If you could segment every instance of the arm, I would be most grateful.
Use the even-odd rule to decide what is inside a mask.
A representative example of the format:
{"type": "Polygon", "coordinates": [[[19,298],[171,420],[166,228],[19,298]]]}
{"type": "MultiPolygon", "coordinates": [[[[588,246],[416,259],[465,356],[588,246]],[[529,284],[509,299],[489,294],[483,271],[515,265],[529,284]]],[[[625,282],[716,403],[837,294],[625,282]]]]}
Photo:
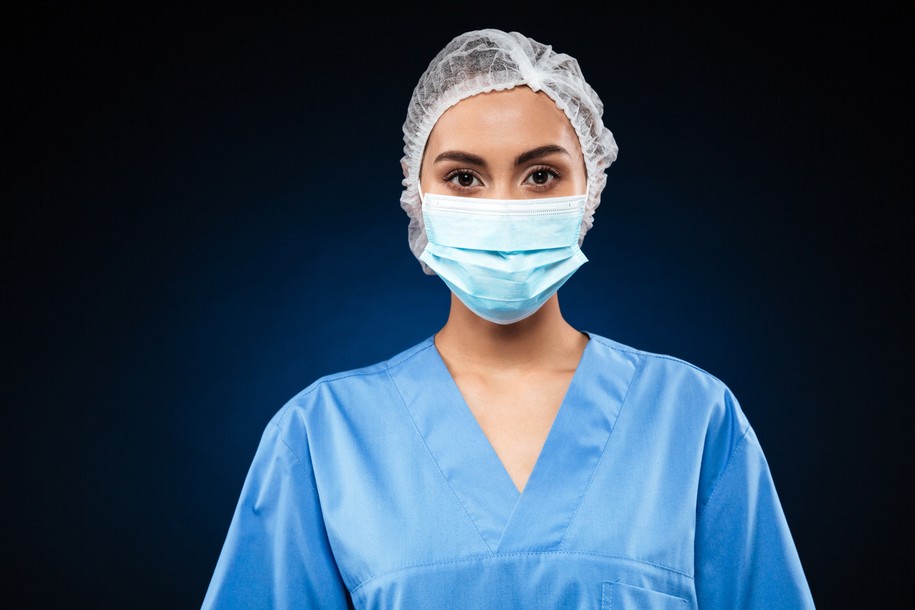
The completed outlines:
{"type": "Polygon", "coordinates": [[[748,427],[731,450],[706,502],[699,507],[697,518],[696,547],[696,586],[700,610],[713,609],[799,609],[814,608],[813,600],[764,455],[752,428],[748,427]]]}
{"type": "Polygon", "coordinates": [[[228,533],[202,606],[203,610],[272,608],[312,608],[331,609],[352,607],[329,545],[307,446],[291,449],[283,439],[281,430],[274,420],[265,430],[244,484],[228,533]]]}

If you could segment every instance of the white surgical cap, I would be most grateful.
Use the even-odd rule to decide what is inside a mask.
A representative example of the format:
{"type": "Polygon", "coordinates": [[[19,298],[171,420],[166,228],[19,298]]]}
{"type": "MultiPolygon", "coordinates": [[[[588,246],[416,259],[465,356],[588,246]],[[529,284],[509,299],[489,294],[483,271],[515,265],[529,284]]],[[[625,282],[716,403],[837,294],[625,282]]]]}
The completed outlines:
{"type": "MultiPolygon", "coordinates": [[[[597,94],[584,79],[577,60],[571,56],[553,51],[551,46],[542,44],[517,32],[506,32],[495,29],[482,29],[461,34],[448,43],[432,60],[413,91],[403,129],[405,143],[402,164],[405,175],[401,197],[401,206],[409,216],[408,239],[411,250],[418,259],[427,243],[419,195],[420,167],[427,139],[439,117],[449,108],[461,100],[480,93],[505,90],[524,85],[548,95],[567,116],[579,138],[588,178],[588,198],[578,244],[593,224],[593,217],[606,181],[605,169],[616,159],[618,148],[613,136],[602,122],[603,105],[597,94]]],[[[420,261],[425,273],[434,275],[433,271],[420,261]]]]}

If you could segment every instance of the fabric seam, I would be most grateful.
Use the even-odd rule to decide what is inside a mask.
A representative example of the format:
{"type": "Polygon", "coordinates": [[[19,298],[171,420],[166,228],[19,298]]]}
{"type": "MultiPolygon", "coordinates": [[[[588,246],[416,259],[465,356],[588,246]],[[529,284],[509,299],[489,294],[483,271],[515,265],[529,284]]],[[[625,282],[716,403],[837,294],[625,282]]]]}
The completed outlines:
{"type": "Polygon", "coordinates": [[[493,549],[489,544],[476,523],[469,513],[465,505],[451,483],[445,475],[440,465],[426,442],[410,410],[407,406],[402,394],[399,388],[391,375],[389,369],[385,371],[401,402],[419,438],[436,468],[452,493],[476,532],[477,532],[486,548],[492,553],[493,549]]]}
{"type": "MultiPolygon", "coordinates": [[[[283,429],[275,422],[278,434],[277,438],[287,450],[293,458],[298,466],[309,480],[310,486],[313,491],[321,512],[321,521],[324,532],[323,533],[329,549],[331,544],[324,517],[324,510],[321,504],[321,496],[317,486],[317,482],[315,477],[311,471],[306,467],[295,451],[286,440],[283,436],[283,429]]],[[[331,547],[331,559],[339,577],[341,582],[346,586],[342,571],[331,547]]]]}
{"type": "Polygon", "coordinates": [[[707,500],[699,507],[699,515],[698,522],[703,520],[705,513],[705,509],[713,500],[720,486],[722,480],[728,472],[734,457],[743,447],[748,436],[751,428],[749,424],[738,441],[734,446],[723,469],[717,478],[707,500]]]}
{"type": "Polygon", "coordinates": [[[592,333],[588,333],[590,337],[608,348],[621,352],[628,353],[648,358],[665,360],[687,366],[723,384],[725,383],[713,374],[706,370],[690,362],[674,356],[650,352],[607,342],[604,338],[596,335],[592,333]]]}
{"type": "Polygon", "coordinates": [[[679,575],[694,581],[694,576],[669,567],[634,558],[618,555],[584,551],[558,551],[530,551],[506,553],[495,553],[487,555],[480,555],[456,559],[435,561],[404,566],[366,579],[349,591],[354,595],[359,589],[371,582],[403,571],[472,562],[489,559],[500,559],[516,557],[530,557],[556,555],[587,556],[630,561],[651,566],[655,568],[679,575]]]}
{"type": "Polygon", "coordinates": [[[637,366],[627,386],[626,391],[620,404],[620,408],[618,412],[612,428],[602,448],[597,464],[592,472],[587,485],[581,496],[577,507],[567,523],[558,547],[561,552],[567,535],[583,504],[602,462],[607,447],[617,427],[617,424],[625,406],[628,396],[636,378],[638,377],[642,370],[644,360],[640,358],[637,366]]]}
{"type": "Polygon", "coordinates": [[[293,402],[298,399],[306,397],[315,391],[320,387],[328,383],[353,377],[357,377],[383,374],[411,359],[422,352],[434,346],[430,339],[428,338],[405,351],[408,353],[403,353],[393,357],[386,362],[377,365],[373,365],[352,371],[324,376],[314,382],[293,397],[289,402],[293,402]],[[429,344],[423,347],[418,347],[427,341],[429,344]],[[399,355],[401,358],[397,359],[399,355]]]}

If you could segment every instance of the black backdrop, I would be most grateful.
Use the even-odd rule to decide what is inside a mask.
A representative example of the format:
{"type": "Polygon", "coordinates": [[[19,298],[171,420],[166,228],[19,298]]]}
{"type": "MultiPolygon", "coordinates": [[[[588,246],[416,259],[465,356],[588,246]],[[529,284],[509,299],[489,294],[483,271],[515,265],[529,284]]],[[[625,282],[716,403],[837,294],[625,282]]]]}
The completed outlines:
{"type": "Polygon", "coordinates": [[[446,319],[448,295],[440,279],[424,276],[406,244],[406,216],[399,207],[401,126],[413,84],[433,54],[460,31],[489,26],[518,30],[575,56],[605,104],[605,120],[621,145],[584,251],[590,260],[559,293],[569,323],[627,344],[683,358],[717,375],[736,392],[765,449],[818,606],[884,608],[913,568],[903,550],[911,541],[911,329],[911,100],[904,98],[913,60],[903,12],[873,2],[853,6],[651,4],[480,4],[311,8],[302,3],[171,8],[140,3],[29,5],[28,12],[4,17],[3,316],[4,598],[15,607],[197,608],[203,598],[254,448],[270,415],[315,377],[384,359],[434,333],[446,319]]]}

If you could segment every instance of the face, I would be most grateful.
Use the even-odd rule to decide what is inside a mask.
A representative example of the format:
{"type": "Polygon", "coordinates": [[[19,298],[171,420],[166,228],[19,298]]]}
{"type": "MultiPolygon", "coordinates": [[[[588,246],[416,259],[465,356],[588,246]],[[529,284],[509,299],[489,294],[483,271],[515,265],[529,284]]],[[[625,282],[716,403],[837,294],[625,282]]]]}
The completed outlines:
{"type": "Polygon", "coordinates": [[[567,117],[546,94],[521,86],[509,90],[479,94],[462,100],[442,114],[429,136],[423,156],[420,177],[422,192],[427,193],[495,199],[525,199],[585,194],[587,188],[586,173],[578,138],[567,117]]]}

